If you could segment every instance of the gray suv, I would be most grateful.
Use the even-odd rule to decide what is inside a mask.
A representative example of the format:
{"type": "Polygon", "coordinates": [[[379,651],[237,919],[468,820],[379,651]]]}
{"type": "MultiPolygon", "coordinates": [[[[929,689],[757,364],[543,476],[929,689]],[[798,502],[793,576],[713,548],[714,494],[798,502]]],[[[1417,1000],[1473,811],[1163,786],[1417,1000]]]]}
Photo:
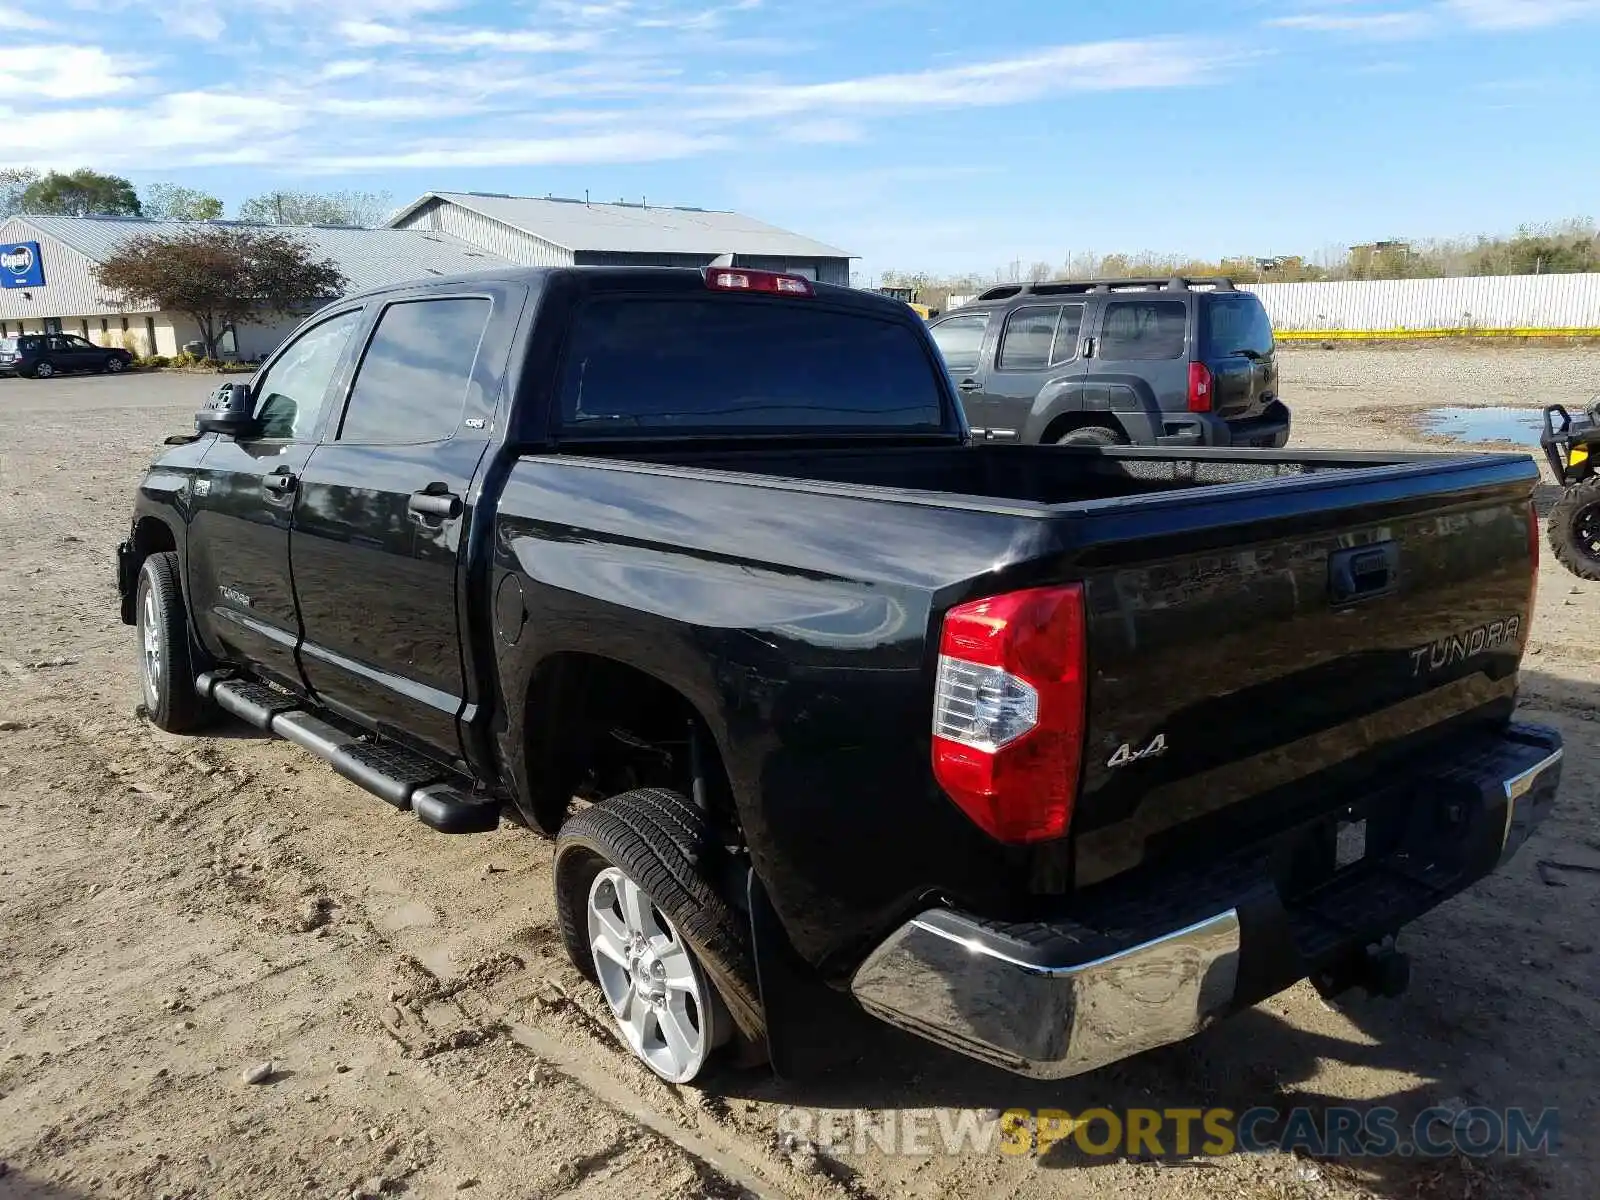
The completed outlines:
{"type": "Polygon", "coordinates": [[[1289,440],[1290,412],[1278,398],[1273,333],[1261,301],[1226,280],[1174,278],[1017,283],[993,288],[931,323],[930,329],[961,395],[975,438],[1030,443],[1280,447],[1289,440]]]}

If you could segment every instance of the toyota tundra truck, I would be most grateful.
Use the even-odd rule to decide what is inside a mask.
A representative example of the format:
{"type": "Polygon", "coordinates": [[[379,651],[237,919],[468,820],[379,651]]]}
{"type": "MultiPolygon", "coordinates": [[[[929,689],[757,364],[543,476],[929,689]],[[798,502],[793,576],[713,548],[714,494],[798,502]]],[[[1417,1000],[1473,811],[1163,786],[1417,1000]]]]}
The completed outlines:
{"type": "Polygon", "coordinates": [[[1535,466],[1527,456],[975,444],[934,340],[903,303],[790,275],[718,267],[506,270],[354,295],[316,314],[246,383],[223,386],[148,469],[117,561],[122,620],[134,627],[148,718],[166,731],[197,731],[223,713],[300,745],[348,779],[445,834],[518,823],[552,838],[559,929],[574,962],[601,990],[624,1046],[668,1081],[693,1080],[722,1049],[784,1063],[794,987],[827,988],[874,1017],[991,1064],[1032,1076],[1069,1076],[1180,1038],[1309,976],[1325,988],[1399,989],[1401,927],[1504,864],[1553,805],[1562,751],[1557,733],[1514,719],[1536,577],[1535,466]]]}

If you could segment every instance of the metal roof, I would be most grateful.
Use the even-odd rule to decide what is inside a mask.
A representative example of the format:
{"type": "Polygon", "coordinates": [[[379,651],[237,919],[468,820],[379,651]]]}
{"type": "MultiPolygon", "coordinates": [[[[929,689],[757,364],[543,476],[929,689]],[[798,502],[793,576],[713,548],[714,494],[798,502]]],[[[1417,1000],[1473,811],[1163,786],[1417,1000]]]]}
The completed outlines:
{"type": "Polygon", "coordinates": [[[314,256],[333,260],[348,278],[347,290],[352,293],[417,279],[495,269],[515,265],[508,260],[446,233],[417,230],[316,226],[280,226],[228,221],[183,222],[123,217],[26,216],[16,218],[99,263],[133,238],[143,235],[165,236],[211,226],[289,233],[308,245],[314,256]]]}
{"type": "Polygon", "coordinates": [[[434,198],[455,204],[574,252],[665,253],[834,258],[853,258],[849,252],[730,211],[627,203],[592,203],[579,199],[518,197],[477,193],[429,192],[399,212],[389,223],[398,224],[434,198]]]}

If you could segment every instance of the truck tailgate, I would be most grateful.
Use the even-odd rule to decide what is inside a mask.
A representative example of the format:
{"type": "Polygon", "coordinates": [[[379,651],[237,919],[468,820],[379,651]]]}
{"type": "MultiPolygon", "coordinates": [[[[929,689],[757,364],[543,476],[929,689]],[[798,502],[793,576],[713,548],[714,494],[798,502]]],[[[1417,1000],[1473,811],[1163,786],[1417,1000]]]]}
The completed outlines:
{"type": "Polygon", "coordinates": [[[1434,496],[1358,487],[1324,489],[1322,511],[1295,519],[1216,494],[1192,503],[1211,507],[1209,524],[1191,512],[1187,537],[1169,518],[1110,538],[1084,573],[1091,672],[1082,789],[1072,823],[1077,886],[1090,885],[1147,862],[1213,856],[1300,822],[1317,806],[1337,807],[1340,766],[1359,763],[1368,774],[1475,720],[1504,720],[1511,712],[1536,572],[1536,527],[1531,523],[1532,464],[1524,473],[1499,472],[1497,482],[1440,479],[1434,496]]]}

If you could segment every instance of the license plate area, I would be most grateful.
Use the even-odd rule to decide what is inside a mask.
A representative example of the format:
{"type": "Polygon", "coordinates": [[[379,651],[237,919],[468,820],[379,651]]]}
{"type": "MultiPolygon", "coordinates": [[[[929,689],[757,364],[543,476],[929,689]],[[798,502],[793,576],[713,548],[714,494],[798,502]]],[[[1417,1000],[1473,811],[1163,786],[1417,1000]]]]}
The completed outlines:
{"type": "Polygon", "coordinates": [[[1367,820],[1363,818],[1358,820],[1341,820],[1336,822],[1334,836],[1334,866],[1336,871],[1343,870],[1359,862],[1367,856],[1367,820]]]}

